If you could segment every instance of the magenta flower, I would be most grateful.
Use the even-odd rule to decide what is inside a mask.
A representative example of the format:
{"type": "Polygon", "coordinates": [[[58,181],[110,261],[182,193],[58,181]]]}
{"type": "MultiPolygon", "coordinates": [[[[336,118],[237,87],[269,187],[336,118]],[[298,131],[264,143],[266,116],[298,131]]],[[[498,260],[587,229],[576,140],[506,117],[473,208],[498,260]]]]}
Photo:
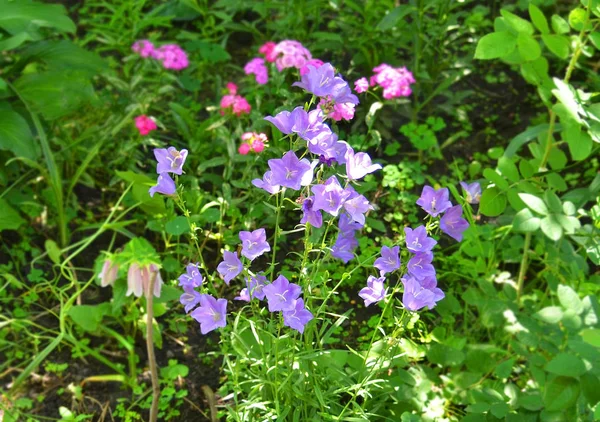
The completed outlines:
{"type": "Polygon", "coordinates": [[[440,229],[445,233],[459,242],[463,240],[463,232],[469,227],[469,223],[462,216],[463,209],[459,204],[448,209],[445,213],[440,220],[440,229]]]}
{"type": "Polygon", "coordinates": [[[184,307],[185,312],[187,313],[197,305],[200,301],[202,295],[198,292],[192,286],[188,285],[184,285],[184,293],[180,297],[180,302],[184,307]]]}
{"type": "Polygon", "coordinates": [[[220,102],[220,112],[222,116],[229,112],[238,117],[239,117],[243,114],[249,114],[251,111],[251,107],[247,100],[243,97],[239,95],[235,94],[230,94],[223,96],[220,102]]]}
{"type": "Polygon", "coordinates": [[[336,121],[344,120],[349,121],[354,118],[355,110],[355,105],[351,103],[347,102],[348,103],[337,103],[333,106],[333,110],[328,114],[328,117],[336,121]]]}
{"type": "Polygon", "coordinates": [[[401,264],[399,254],[399,246],[395,246],[391,248],[384,246],[381,249],[380,256],[374,263],[374,267],[380,270],[381,277],[382,276],[387,273],[390,273],[400,268],[401,264]]]}
{"type": "Polygon", "coordinates": [[[313,210],[322,210],[334,216],[337,216],[339,211],[342,207],[346,199],[350,196],[350,192],[345,191],[341,186],[335,176],[332,176],[327,179],[325,183],[310,187],[314,196],[313,210]]]}
{"type": "Polygon", "coordinates": [[[259,53],[265,55],[265,59],[270,63],[275,62],[276,58],[276,54],[275,54],[274,50],[277,44],[275,42],[269,41],[262,45],[259,49],[259,53]]]}
{"type": "Polygon", "coordinates": [[[140,115],[135,118],[135,124],[141,136],[148,135],[152,131],[157,129],[156,123],[152,119],[145,115],[140,115]]]}
{"type": "Polygon", "coordinates": [[[300,69],[300,76],[302,76],[306,75],[309,71],[309,66],[311,66],[317,68],[321,67],[324,63],[324,62],[319,59],[312,59],[308,61],[307,61],[305,65],[300,69]]]}
{"type": "Polygon", "coordinates": [[[425,252],[431,251],[437,243],[437,241],[429,237],[426,228],[422,225],[413,230],[408,227],[403,228],[405,233],[407,249],[412,253],[425,252]]]}
{"type": "Polygon", "coordinates": [[[212,296],[207,294],[202,294],[199,301],[200,306],[193,311],[190,315],[197,321],[200,323],[200,328],[203,335],[220,327],[225,327],[227,323],[226,320],[227,299],[216,299],[212,296]]]}
{"type": "Polygon", "coordinates": [[[452,206],[452,204],[449,200],[449,192],[447,188],[443,188],[435,190],[430,186],[427,185],[423,187],[421,196],[415,203],[433,217],[436,217],[452,206]]]}
{"type": "Polygon", "coordinates": [[[437,288],[437,281],[433,276],[420,281],[410,276],[406,276],[401,279],[404,286],[404,291],[402,301],[406,308],[411,311],[416,311],[424,307],[428,307],[430,309],[434,308],[437,302],[444,298],[445,295],[441,289],[437,288]]]}
{"type": "Polygon", "coordinates": [[[115,280],[117,279],[118,271],[118,265],[108,258],[104,261],[102,269],[98,277],[100,279],[100,283],[101,287],[105,287],[109,285],[113,285],[115,280]]]}
{"type": "Polygon", "coordinates": [[[203,284],[203,277],[199,270],[198,264],[193,264],[191,263],[186,266],[186,273],[181,275],[178,279],[179,281],[179,285],[185,288],[188,287],[194,288],[199,287],[203,284]]]}
{"type": "Polygon", "coordinates": [[[182,169],[188,154],[188,150],[183,148],[180,152],[173,147],[169,147],[168,149],[158,148],[154,149],[154,154],[157,161],[157,168],[156,172],[159,174],[168,172],[180,175],[184,172],[182,169]]]}
{"type": "Polygon", "coordinates": [[[260,228],[251,232],[247,231],[239,231],[239,237],[242,243],[242,255],[251,260],[251,261],[266,252],[270,251],[271,249],[266,239],[266,232],[264,228],[260,228]]]}
{"type": "Polygon", "coordinates": [[[415,254],[409,261],[407,265],[408,273],[412,276],[418,280],[421,280],[428,277],[435,277],[436,271],[432,264],[433,256],[433,252],[421,252],[415,254]]]}
{"type": "Polygon", "coordinates": [[[268,171],[264,174],[263,179],[253,179],[252,184],[257,187],[266,191],[271,194],[275,194],[279,192],[281,188],[281,186],[273,182],[273,171],[268,171]]]}
{"type": "Polygon", "coordinates": [[[466,199],[469,204],[478,204],[480,200],[482,191],[481,192],[481,187],[478,182],[474,182],[470,184],[461,181],[460,184],[466,194],[466,199]]]}
{"type": "Polygon", "coordinates": [[[283,311],[284,325],[296,330],[302,334],[305,326],[309,321],[313,319],[312,313],[305,308],[303,299],[300,298],[294,301],[293,306],[291,310],[283,311]]]}
{"type": "Polygon", "coordinates": [[[290,311],[294,309],[295,301],[301,295],[301,288],[297,284],[291,283],[281,274],[274,282],[263,287],[263,290],[266,296],[268,303],[268,308],[270,312],[283,311],[290,311]]]}
{"type": "Polygon", "coordinates": [[[314,195],[305,199],[302,204],[302,208],[303,214],[302,218],[300,222],[302,224],[310,223],[314,227],[319,229],[322,225],[322,216],[320,211],[314,209],[314,195]]]}
{"type": "Polygon", "coordinates": [[[274,57],[277,69],[281,72],[283,69],[293,67],[300,69],[310,60],[312,59],[312,55],[300,42],[293,40],[284,40],[275,45],[271,53],[272,57],[274,57]]]}
{"type": "Polygon", "coordinates": [[[217,270],[222,277],[223,275],[225,283],[229,285],[230,281],[242,272],[243,268],[243,264],[241,262],[238,257],[237,252],[224,251],[223,256],[223,261],[218,265],[217,270]]]}
{"type": "Polygon", "coordinates": [[[377,278],[371,275],[367,279],[367,286],[360,290],[359,295],[365,302],[365,306],[368,306],[373,303],[376,303],[384,299],[387,290],[384,286],[385,278],[384,276],[377,278]]]}
{"type": "Polygon", "coordinates": [[[416,82],[411,72],[404,67],[400,68],[394,68],[384,63],[374,68],[373,70],[375,74],[371,79],[370,86],[378,85],[383,88],[383,98],[388,99],[410,96],[412,92],[410,85],[416,82]]]}
{"type": "Polygon", "coordinates": [[[179,45],[173,44],[168,44],[160,47],[154,50],[152,54],[152,57],[161,62],[162,66],[166,69],[181,70],[189,66],[189,61],[187,55],[183,49],[179,45]]]}
{"type": "Polygon", "coordinates": [[[362,93],[367,91],[369,87],[369,83],[367,79],[363,77],[355,81],[355,91],[358,93],[362,93]]]}
{"type": "Polygon", "coordinates": [[[153,43],[148,40],[140,40],[135,42],[132,46],[132,50],[144,58],[151,57],[153,54],[155,50],[153,43]]]}
{"type": "Polygon", "coordinates": [[[168,173],[163,173],[158,175],[157,184],[149,189],[149,193],[152,198],[156,192],[165,195],[172,195],[176,193],[176,187],[175,183],[168,173]]]}
{"type": "Polygon", "coordinates": [[[160,297],[161,289],[163,283],[158,266],[155,264],[151,264],[139,267],[141,266],[137,263],[133,263],[129,266],[127,279],[128,287],[126,296],[133,294],[137,297],[141,297],[142,293],[146,295],[146,297],[150,294],[149,290],[151,278],[156,276],[153,293],[155,297],[160,297]]]}
{"type": "Polygon", "coordinates": [[[299,160],[293,151],[287,151],[281,159],[272,159],[267,161],[272,173],[271,179],[274,184],[286,187],[291,189],[298,190],[303,186],[309,185],[312,180],[312,173],[313,169],[307,159],[299,160]]]}
{"type": "Polygon", "coordinates": [[[347,175],[350,180],[357,180],[361,179],[366,175],[382,168],[382,166],[378,164],[372,164],[370,156],[366,153],[360,152],[355,154],[353,149],[348,146],[345,156],[346,162],[346,171],[347,175]]]}
{"type": "Polygon", "coordinates": [[[244,71],[246,75],[255,74],[255,79],[257,83],[263,85],[268,82],[268,70],[265,64],[265,60],[262,58],[254,58],[244,66],[244,71]]]}

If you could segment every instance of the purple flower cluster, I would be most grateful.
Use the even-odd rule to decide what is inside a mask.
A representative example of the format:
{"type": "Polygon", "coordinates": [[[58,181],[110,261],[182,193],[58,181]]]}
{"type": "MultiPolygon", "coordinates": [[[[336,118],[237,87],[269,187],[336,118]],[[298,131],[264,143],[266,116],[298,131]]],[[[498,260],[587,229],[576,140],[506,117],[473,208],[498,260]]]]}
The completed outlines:
{"type": "Polygon", "coordinates": [[[265,60],[262,58],[254,58],[244,66],[244,71],[246,75],[255,74],[255,79],[257,83],[263,85],[267,83],[269,79],[268,70],[265,64],[265,60]]]}
{"type": "Polygon", "coordinates": [[[158,174],[157,184],[149,189],[150,196],[153,197],[155,193],[160,193],[166,195],[173,195],[176,191],[176,185],[169,173],[180,175],[183,173],[183,166],[187,157],[188,152],[185,148],[178,152],[173,146],[166,149],[160,148],[154,149],[154,154],[157,161],[157,166],[156,171],[158,174]]]}
{"type": "Polygon", "coordinates": [[[181,47],[175,44],[167,44],[157,48],[148,40],[140,40],[133,43],[132,50],[144,58],[151,58],[160,62],[165,69],[181,70],[189,66],[189,61],[186,53],[181,47]]]}
{"type": "Polygon", "coordinates": [[[312,313],[305,308],[303,299],[299,298],[302,291],[299,285],[290,282],[281,274],[274,282],[263,287],[262,290],[268,301],[268,308],[270,312],[276,312],[281,311],[283,315],[284,325],[303,333],[305,325],[314,318],[312,313]]]}
{"type": "MultiPolygon", "coordinates": [[[[447,188],[443,188],[435,190],[430,186],[424,186],[421,196],[416,203],[432,217],[437,217],[441,214],[445,214],[440,218],[440,229],[445,233],[459,242],[462,241],[463,233],[469,226],[468,222],[462,217],[463,208],[459,205],[453,206],[449,199],[449,192],[447,188]]],[[[466,194],[469,195],[468,189],[466,194]]],[[[475,188],[472,189],[475,193],[475,188]]]]}

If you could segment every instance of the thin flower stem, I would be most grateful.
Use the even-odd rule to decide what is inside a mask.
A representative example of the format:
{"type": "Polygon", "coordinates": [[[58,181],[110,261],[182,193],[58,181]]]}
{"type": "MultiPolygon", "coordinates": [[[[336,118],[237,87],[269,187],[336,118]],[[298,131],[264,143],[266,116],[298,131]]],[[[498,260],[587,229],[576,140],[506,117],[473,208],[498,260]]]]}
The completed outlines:
{"type": "Polygon", "coordinates": [[[281,202],[279,198],[279,194],[276,195],[276,209],[277,207],[276,218],[275,231],[274,236],[272,254],[272,259],[270,269],[270,280],[272,284],[274,277],[275,269],[275,265],[277,250],[278,239],[280,231],[279,223],[280,219],[281,209],[283,205],[283,201],[285,193],[285,188],[283,188],[281,192],[281,202]]]}
{"type": "Polygon", "coordinates": [[[160,390],[158,376],[157,364],[155,356],[153,338],[153,294],[156,277],[156,272],[152,272],[146,298],[147,304],[146,339],[147,351],[152,383],[152,405],[151,405],[149,422],[157,422],[158,404],[160,394],[160,390]]]}

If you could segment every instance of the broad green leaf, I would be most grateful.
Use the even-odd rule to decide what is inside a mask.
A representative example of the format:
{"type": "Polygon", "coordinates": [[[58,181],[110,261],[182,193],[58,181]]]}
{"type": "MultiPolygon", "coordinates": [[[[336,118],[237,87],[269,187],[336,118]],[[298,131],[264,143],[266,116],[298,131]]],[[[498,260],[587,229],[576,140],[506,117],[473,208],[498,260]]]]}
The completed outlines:
{"type": "Polygon", "coordinates": [[[542,232],[550,239],[556,241],[560,239],[563,234],[563,230],[562,226],[556,216],[551,214],[543,218],[540,225],[542,232]]]}
{"type": "Polygon", "coordinates": [[[110,304],[106,302],[100,305],[83,305],[73,306],[68,312],[68,314],[74,322],[86,331],[92,332],[97,331],[104,316],[108,311],[110,304]]]}
{"type": "Polygon", "coordinates": [[[507,203],[506,195],[500,190],[496,187],[491,187],[484,190],[481,197],[480,202],[480,210],[483,215],[491,217],[495,217],[501,214],[505,210],[507,203]]]}
{"type": "Polygon", "coordinates": [[[592,43],[596,48],[596,49],[600,50],[600,32],[594,32],[589,34],[589,38],[592,43]]]}
{"type": "Polygon", "coordinates": [[[531,210],[539,214],[544,215],[548,215],[548,210],[546,205],[543,200],[536,196],[531,194],[524,193],[520,193],[519,196],[531,210]]]}
{"type": "Polygon", "coordinates": [[[573,160],[578,161],[586,159],[591,153],[593,145],[593,140],[587,132],[581,130],[580,126],[573,124],[568,127],[564,134],[565,141],[567,142],[573,160]]]}
{"type": "Polygon", "coordinates": [[[173,235],[178,236],[183,234],[189,232],[190,228],[188,221],[185,216],[178,216],[166,223],[165,227],[166,233],[173,235]]]}
{"type": "Polygon", "coordinates": [[[577,31],[581,31],[584,27],[586,22],[587,13],[585,9],[579,8],[571,10],[568,19],[570,26],[577,31]]]}
{"type": "Polygon", "coordinates": [[[527,232],[533,232],[539,229],[541,220],[538,217],[534,216],[528,208],[524,208],[516,214],[513,223],[513,228],[518,231],[527,232]]]}
{"type": "Polygon", "coordinates": [[[572,119],[577,122],[581,124],[581,120],[579,116],[579,111],[580,107],[577,101],[573,90],[570,85],[561,80],[557,78],[552,78],[556,88],[551,91],[557,98],[564,107],[567,112],[572,119]]]}
{"type": "Polygon", "coordinates": [[[523,63],[521,66],[521,72],[526,81],[532,84],[540,86],[544,85],[545,86],[551,84],[550,79],[548,73],[548,60],[542,56],[537,59],[531,62],[523,63]]]}
{"type": "Polygon", "coordinates": [[[526,160],[521,160],[519,163],[519,168],[520,172],[524,178],[528,179],[532,177],[536,172],[535,168],[526,160]]]}
{"type": "Polygon", "coordinates": [[[570,32],[570,28],[568,22],[564,19],[558,15],[554,14],[556,15],[552,15],[551,20],[551,24],[553,29],[555,33],[560,34],[565,34],[570,32]]]}
{"type": "Polygon", "coordinates": [[[414,10],[414,6],[404,5],[400,5],[393,9],[382,18],[380,22],[376,25],[375,29],[378,31],[386,31],[395,27],[399,21],[403,19],[414,10]]]}
{"type": "Polygon", "coordinates": [[[29,126],[26,120],[18,113],[10,109],[0,111],[0,150],[7,150],[12,152],[17,156],[22,156],[33,160],[37,158],[38,154],[38,148],[35,142],[29,126]]]}
{"type": "Polygon", "coordinates": [[[10,37],[0,40],[0,51],[8,51],[16,48],[26,41],[33,39],[30,34],[26,32],[22,32],[10,37]]]}
{"type": "Polygon", "coordinates": [[[584,342],[585,342],[595,347],[600,348],[600,329],[586,329],[582,331],[581,330],[580,334],[582,337],[584,342]]]}
{"type": "Polygon", "coordinates": [[[561,59],[565,59],[569,57],[570,49],[570,45],[568,37],[562,35],[550,34],[542,34],[542,40],[548,49],[554,54],[561,59]]]}
{"type": "Polygon", "coordinates": [[[483,176],[493,183],[500,189],[505,190],[509,188],[509,184],[503,176],[499,174],[495,171],[490,168],[486,168],[483,172],[483,176]]]}
{"type": "Polygon", "coordinates": [[[534,31],[532,24],[528,21],[504,9],[501,9],[501,14],[510,27],[520,34],[533,35],[534,31]]]}
{"type": "Polygon", "coordinates": [[[548,158],[548,162],[554,170],[559,170],[564,168],[568,162],[568,159],[565,153],[560,149],[556,147],[552,147],[549,154],[548,158]]]}
{"type": "Polygon", "coordinates": [[[555,193],[550,190],[547,190],[544,194],[545,203],[547,204],[551,212],[556,213],[562,213],[563,211],[562,203],[560,199],[555,193]]]}
{"type": "Polygon", "coordinates": [[[522,58],[527,61],[533,61],[537,59],[541,56],[541,49],[537,40],[530,35],[521,33],[518,35],[517,42],[518,50],[522,58]]]}
{"type": "MultiPolygon", "coordinates": [[[[26,221],[21,218],[19,214],[7,201],[0,197],[0,232],[4,230],[16,230],[26,221]]],[[[1,119],[1,113],[0,116],[1,119]]]]}
{"type": "Polygon", "coordinates": [[[600,381],[597,376],[589,372],[584,374],[580,377],[581,388],[584,395],[589,404],[593,406],[597,404],[600,400],[600,381]]]}
{"type": "Polygon", "coordinates": [[[583,303],[574,289],[568,286],[560,284],[557,289],[557,294],[559,301],[563,307],[567,310],[571,310],[578,315],[582,313],[584,309],[583,303]]]}
{"type": "Polygon", "coordinates": [[[502,175],[512,182],[516,183],[520,181],[519,171],[518,171],[517,167],[513,161],[506,156],[502,156],[498,161],[498,168],[502,175]]]}
{"type": "Polygon", "coordinates": [[[462,364],[465,358],[465,354],[461,351],[452,347],[441,344],[432,344],[427,352],[427,356],[430,362],[444,366],[456,366],[462,364]]]}
{"type": "Polygon", "coordinates": [[[556,375],[571,377],[578,377],[587,371],[585,364],[578,356],[566,353],[559,353],[545,366],[545,370],[556,375]]]}
{"type": "Polygon", "coordinates": [[[4,0],[0,0],[0,27],[4,28],[13,35],[29,30],[31,25],[39,27],[51,27],[60,31],[74,33],[77,27],[67,15],[66,10],[63,5],[53,5],[36,2],[31,2],[4,0]]]}
{"type": "Polygon", "coordinates": [[[40,60],[44,62],[53,70],[78,70],[86,73],[91,76],[99,73],[107,69],[107,64],[96,54],[82,48],[70,41],[64,40],[60,41],[42,41],[31,44],[24,49],[22,53],[22,59],[27,61],[34,60],[40,60]]]}
{"type": "Polygon", "coordinates": [[[495,369],[494,370],[494,374],[499,378],[508,378],[512,372],[516,360],[515,358],[511,358],[497,365],[495,369]]]}
{"type": "Polygon", "coordinates": [[[581,226],[580,220],[575,217],[570,216],[566,216],[562,214],[558,214],[556,217],[560,223],[564,230],[566,234],[572,234],[576,232],[581,226]]]}
{"type": "Polygon", "coordinates": [[[529,14],[532,21],[535,27],[543,34],[549,33],[550,30],[548,24],[547,20],[545,16],[541,10],[534,4],[530,2],[529,7],[529,14]]]}
{"type": "Polygon", "coordinates": [[[527,208],[526,204],[521,200],[519,196],[520,191],[519,186],[508,189],[506,192],[507,198],[509,203],[513,209],[517,212],[527,208]]]}
{"type": "Polygon", "coordinates": [[[533,315],[540,320],[550,324],[555,324],[561,321],[563,315],[563,311],[561,307],[555,306],[549,306],[542,309],[533,315]]]}
{"type": "Polygon", "coordinates": [[[508,55],[513,51],[514,51],[517,45],[517,37],[513,34],[507,31],[497,32],[486,35],[480,39],[477,45],[475,55],[475,59],[486,60],[500,58],[508,55]]]}
{"type": "Polygon", "coordinates": [[[549,381],[545,386],[544,399],[545,409],[548,411],[560,411],[568,409],[576,403],[580,390],[579,382],[575,379],[568,377],[559,376],[549,381]]]}

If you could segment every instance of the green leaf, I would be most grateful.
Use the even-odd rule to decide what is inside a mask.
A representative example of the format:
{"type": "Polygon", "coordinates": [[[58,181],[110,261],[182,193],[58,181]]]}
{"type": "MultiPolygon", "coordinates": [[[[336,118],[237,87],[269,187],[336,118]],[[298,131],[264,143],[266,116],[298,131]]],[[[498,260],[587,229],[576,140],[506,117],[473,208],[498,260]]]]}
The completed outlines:
{"type": "Polygon", "coordinates": [[[548,49],[559,58],[564,59],[568,58],[570,53],[570,45],[569,40],[566,36],[553,34],[542,34],[542,40],[548,49]]]}
{"type": "Polygon", "coordinates": [[[564,19],[558,15],[554,14],[556,15],[552,15],[551,20],[551,24],[554,31],[558,34],[565,34],[570,32],[570,28],[568,22],[564,19]]]}
{"type": "Polygon", "coordinates": [[[600,32],[594,32],[589,34],[589,38],[592,43],[596,48],[596,49],[600,50],[600,32]]]}
{"type": "Polygon", "coordinates": [[[500,189],[505,190],[509,188],[509,183],[499,174],[495,171],[489,168],[485,168],[483,172],[483,176],[493,183],[500,189]]]}
{"type": "Polygon", "coordinates": [[[501,9],[501,14],[510,27],[520,34],[533,35],[534,31],[532,24],[528,21],[504,9],[501,9]]]}
{"type": "Polygon", "coordinates": [[[545,386],[544,399],[545,409],[548,411],[560,411],[568,409],[575,404],[580,392],[580,387],[578,381],[572,378],[559,376],[549,381],[545,386]]]}
{"type": "Polygon", "coordinates": [[[533,61],[537,59],[541,56],[541,49],[538,41],[531,36],[523,33],[519,33],[517,40],[517,44],[519,53],[524,60],[529,61],[533,61]]]}
{"type": "Polygon", "coordinates": [[[597,376],[589,372],[586,373],[580,378],[581,388],[584,395],[589,404],[593,406],[597,404],[600,400],[600,381],[597,376]]]}
{"type": "Polygon", "coordinates": [[[543,200],[536,196],[531,194],[523,193],[519,193],[520,198],[531,210],[539,214],[544,215],[548,215],[548,210],[546,205],[543,200]]]}
{"type": "Polygon", "coordinates": [[[550,30],[548,24],[547,20],[545,16],[541,10],[534,4],[530,2],[529,7],[529,14],[532,21],[535,27],[543,34],[549,33],[550,30]]]}
{"type": "Polygon", "coordinates": [[[590,135],[586,132],[582,131],[580,126],[575,124],[571,124],[564,133],[563,136],[567,143],[573,160],[578,161],[586,159],[591,153],[593,145],[593,141],[590,135]]]}
{"type": "Polygon", "coordinates": [[[498,168],[502,175],[512,182],[516,183],[520,181],[519,171],[518,171],[517,167],[513,161],[509,158],[503,155],[498,161],[498,168]]]}
{"type": "Polygon", "coordinates": [[[547,190],[544,195],[545,202],[553,213],[557,213],[561,214],[563,212],[563,208],[562,203],[560,199],[555,193],[550,190],[547,190]]]}
{"type": "Polygon", "coordinates": [[[515,358],[511,358],[497,365],[495,369],[494,368],[494,373],[497,377],[502,379],[504,378],[508,378],[512,372],[516,360],[515,358]]]}
{"type": "Polygon", "coordinates": [[[524,178],[528,179],[532,177],[536,172],[535,168],[526,160],[521,160],[519,163],[519,169],[524,178]]]}
{"type": "Polygon", "coordinates": [[[407,5],[401,5],[396,7],[387,13],[376,26],[375,29],[378,31],[386,31],[395,27],[399,21],[405,18],[409,14],[410,14],[414,7],[407,5]]]}
{"type": "MultiPolygon", "coordinates": [[[[7,201],[0,197],[0,232],[4,230],[17,230],[25,221],[20,216],[18,212],[13,208],[10,205],[7,201]]],[[[1,113],[0,116],[1,119],[1,113]]]]}
{"type": "Polygon", "coordinates": [[[532,213],[528,208],[524,208],[516,214],[513,223],[513,228],[518,231],[527,232],[533,232],[539,229],[541,222],[540,218],[536,217],[532,213]]]}
{"type": "Polygon", "coordinates": [[[22,51],[22,59],[27,61],[34,60],[40,60],[47,64],[53,70],[78,70],[86,73],[92,76],[101,72],[107,69],[107,64],[96,54],[82,48],[70,41],[63,40],[61,41],[41,41],[32,44],[22,51]]]}
{"type": "Polygon", "coordinates": [[[107,302],[100,305],[83,305],[73,306],[68,312],[68,314],[74,322],[86,331],[92,332],[97,331],[104,316],[108,311],[107,307],[111,306],[107,302]]]}
{"type": "Polygon", "coordinates": [[[501,214],[505,210],[507,203],[506,195],[500,190],[496,187],[491,187],[486,189],[482,194],[480,201],[480,210],[483,215],[490,217],[495,217],[501,214]]]}
{"type": "Polygon", "coordinates": [[[584,342],[585,342],[595,347],[600,348],[600,329],[586,329],[582,331],[581,330],[580,334],[582,337],[584,342]]]}
{"type": "Polygon", "coordinates": [[[17,2],[9,0],[0,0],[0,10],[3,10],[0,14],[0,27],[5,28],[9,33],[14,34],[26,31],[33,25],[39,27],[51,27],[60,31],[74,33],[76,29],[76,27],[72,20],[67,16],[65,8],[61,5],[53,5],[36,2],[17,2]]]}
{"type": "Polygon", "coordinates": [[[444,366],[456,366],[462,364],[465,358],[465,356],[463,352],[452,347],[441,344],[432,344],[427,352],[427,356],[430,362],[444,366]]]}
{"type": "Polygon", "coordinates": [[[556,241],[560,239],[563,234],[563,230],[562,226],[558,220],[555,215],[548,215],[542,219],[540,226],[543,233],[550,239],[556,241]]]}
{"type": "Polygon", "coordinates": [[[56,242],[48,238],[45,242],[44,246],[47,253],[51,260],[56,264],[60,264],[61,260],[61,251],[56,242]]]}
{"type": "Polygon", "coordinates": [[[517,45],[517,37],[513,34],[507,31],[500,32],[496,32],[486,35],[480,39],[477,45],[474,58],[476,59],[485,60],[500,58],[508,55],[513,51],[514,51],[517,45]]]}
{"type": "Polygon", "coordinates": [[[567,310],[571,310],[578,315],[584,311],[584,307],[583,303],[576,292],[571,287],[560,284],[557,289],[557,294],[559,301],[563,307],[567,310]]]}
{"type": "Polygon", "coordinates": [[[576,355],[565,353],[559,353],[549,362],[544,366],[546,371],[556,375],[568,377],[578,377],[587,372],[584,362],[576,355]]]}
{"type": "Polygon", "coordinates": [[[173,235],[178,236],[183,234],[189,232],[190,228],[187,218],[183,216],[178,216],[166,223],[165,227],[166,233],[173,235]]]}
{"type": "Polygon", "coordinates": [[[8,51],[16,48],[20,46],[24,42],[32,39],[32,37],[29,33],[25,32],[21,32],[11,37],[4,39],[0,40],[0,51],[8,51]]]}
{"type": "Polygon", "coordinates": [[[27,121],[18,113],[12,110],[0,110],[0,150],[7,150],[12,152],[17,156],[22,156],[33,160],[37,158],[38,154],[38,149],[27,121]]]}
{"type": "Polygon", "coordinates": [[[580,107],[577,101],[575,96],[574,91],[570,85],[561,80],[557,78],[552,78],[556,88],[551,91],[557,98],[564,107],[569,116],[576,122],[581,123],[581,120],[579,116],[579,111],[580,107]]]}
{"type": "Polygon", "coordinates": [[[561,321],[563,316],[563,311],[561,307],[555,306],[550,306],[541,309],[541,310],[534,314],[535,318],[550,324],[555,324],[561,321]]]}
{"type": "Polygon", "coordinates": [[[570,26],[577,31],[581,31],[584,27],[586,22],[587,14],[586,10],[581,8],[576,8],[571,11],[568,18],[570,26]]]}

